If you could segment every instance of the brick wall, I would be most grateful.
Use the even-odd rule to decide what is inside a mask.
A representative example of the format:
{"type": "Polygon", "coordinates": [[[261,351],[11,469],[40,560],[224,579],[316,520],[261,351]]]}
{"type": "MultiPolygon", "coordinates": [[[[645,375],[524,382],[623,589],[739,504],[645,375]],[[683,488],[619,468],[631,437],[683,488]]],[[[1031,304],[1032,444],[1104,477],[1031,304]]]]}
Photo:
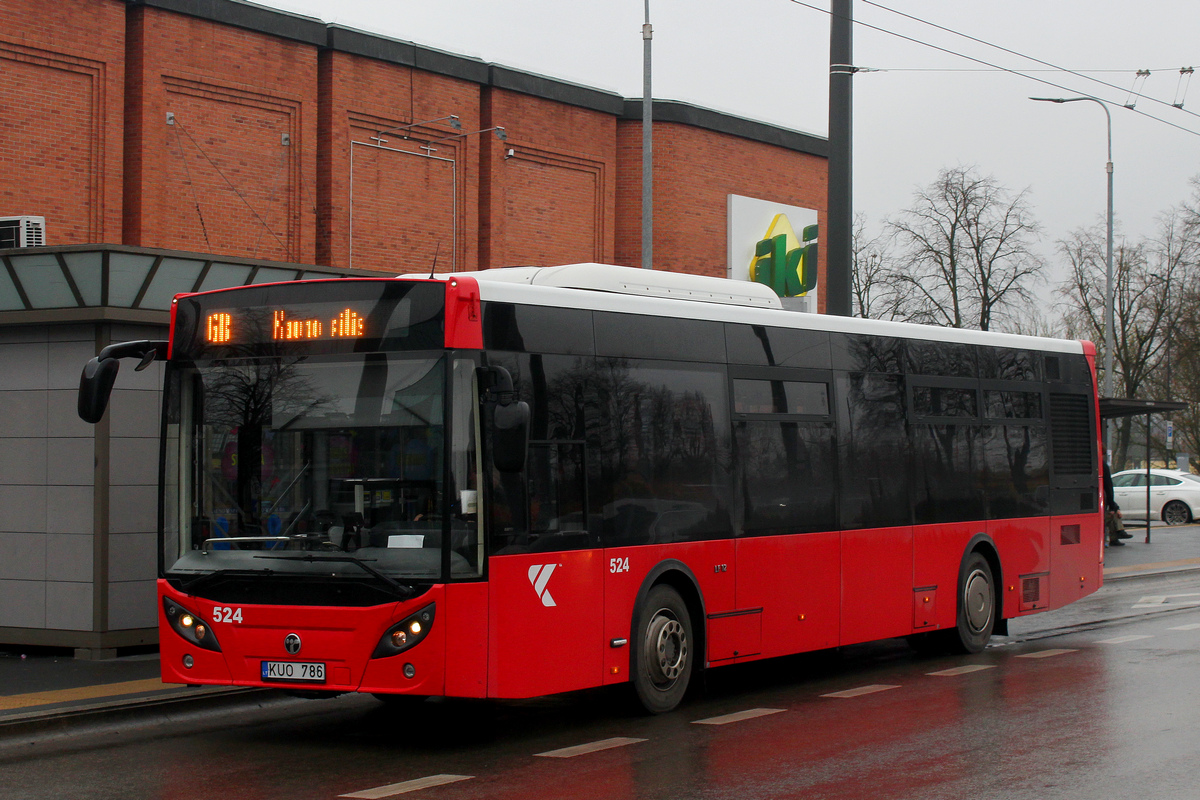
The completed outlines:
{"type": "Polygon", "coordinates": [[[483,127],[504,126],[508,139],[502,142],[489,137],[479,141],[488,154],[481,168],[487,175],[481,195],[480,239],[484,242],[480,267],[519,265],[539,266],[586,261],[611,262],[614,253],[616,148],[616,119],[613,115],[501,89],[489,88],[485,90],[483,127]]]}
{"type": "MultiPolygon", "coordinates": [[[[197,16],[114,0],[9,0],[12,23],[0,37],[0,158],[10,167],[0,188],[0,214],[46,214],[51,244],[117,241],[127,244],[390,272],[425,271],[436,256],[440,271],[590,261],[640,264],[640,122],[621,118],[621,97],[263,10],[249,28],[201,17],[241,14],[245,7],[214,0],[196,4],[197,16]],[[386,149],[369,146],[378,130],[417,123],[409,134],[387,134],[386,149]],[[464,135],[420,147],[455,130],[440,117],[458,115],[464,135]],[[504,126],[507,142],[474,130],[504,126]],[[320,47],[327,32],[334,47],[320,47]]],[[[734,193],[818,209],[824,225],[826,159],[695,124],[655,123],[655,264],[660,269],[725,275],[726,194],[734,193]]]]}
{"type": "Polygon", "coordinates": [[[127,105],[135,131],[126,150],[127,191],[141,199],[130,207],[124,226],[126,244],[307,263],[315,260],[316,186],[317,48],[312,45],[150,7],[129,8],[129,40],[139,53],[130,63],[127,105]],[[176,125],[167,125],[167,112],[175,114],[176,125]]]}
{"type": "Polygon", "coordinates": [[[48,245],[120,241],[122,198],[121,174],[122,152],[125,4],[116,0],[6,0],[0,40],[0,157],[4,178],[0,183],[0,216],[30,214],[46,216],[48,245]]]}
{"type": "MultiPolygon", "coordinates": [[[[726,277],[727,194],[735,194],[818,210],[821,242],[825,237],[827,159],[696,127],[672,123],[655,123],[653,147],[654,234],[653,253],[656,269],[726,277]]],[[[616,264],[641,266],[641,122],[624,120],[618,124],[618,141],[616,264]]],[[[821,249],[818,261],[820,308],[824,309],[825,256],[821,249]]]]}
{"type": "Polygon", "coordinates": [[[478,268],[478,136],[456,136],[479,130],[479,86],[475,84],[385,61],[328,50],[320,56],[321,109],[318,188],[319,232],[315,257],[320,264],[397,273],[429,270],[436,253],[439,272],[478,268]],[[450,115],[458,115],[462,131],[453,129],[448,120],[430,122],[450,115]],[[411,128],[374,138],[379,131],[424,122],[411,128]]]}

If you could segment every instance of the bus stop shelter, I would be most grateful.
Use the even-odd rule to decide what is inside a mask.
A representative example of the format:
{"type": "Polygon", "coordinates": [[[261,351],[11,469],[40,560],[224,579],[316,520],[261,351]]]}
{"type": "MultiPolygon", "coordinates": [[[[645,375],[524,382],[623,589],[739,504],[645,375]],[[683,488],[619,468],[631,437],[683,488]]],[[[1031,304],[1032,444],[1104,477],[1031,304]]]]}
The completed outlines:
{"type": "Polygon", "coordinates": [[[1146,471],[1147,475],[1146,490],[1147,497],[1146,514],[1145,543],[1151,542],[1150,462],[1150,435],[1152,415],[1184,410],[1188,409],[1188,403],[1175,401],[1145,400],[1125,398],[1100,398],[1099,403],[1100,418],[1103,420],[1142,415],[1146,416],[1146,471]]]}

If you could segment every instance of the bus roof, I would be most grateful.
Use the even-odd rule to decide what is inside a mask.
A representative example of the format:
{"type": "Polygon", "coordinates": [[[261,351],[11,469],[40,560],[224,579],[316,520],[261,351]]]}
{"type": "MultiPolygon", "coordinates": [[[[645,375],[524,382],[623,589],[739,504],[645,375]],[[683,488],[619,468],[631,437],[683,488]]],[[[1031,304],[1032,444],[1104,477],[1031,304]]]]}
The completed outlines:
{"type": "MultiPolygon", "coordinates": [[[[463,277],[478,280],[481,300],[559,307],[587,309],[836,332],[1073,353],[1085,352],[1081,341],[951,328],[784,310],[771,288],[752,282],[591,263],[549,267],[512,267],[436,275],[436,279],[463,277]]],[[[399,276],[403,279],[429,279],[428,274],[399,276]]]]}

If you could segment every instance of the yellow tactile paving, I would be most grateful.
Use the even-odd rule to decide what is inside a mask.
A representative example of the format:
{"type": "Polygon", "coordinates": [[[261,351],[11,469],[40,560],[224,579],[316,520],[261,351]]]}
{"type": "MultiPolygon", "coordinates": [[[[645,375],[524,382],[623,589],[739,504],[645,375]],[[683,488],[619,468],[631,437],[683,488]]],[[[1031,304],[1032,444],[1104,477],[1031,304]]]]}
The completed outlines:
{"type": "Polygon", "coordinates": [[[1105,576],[1114,575],[1151,570],[1162,569],[1194,565],[1200,565],[1200,558],[1194,558],[1171,561],[1115,567],[1108,567],[1103,570],[1105,576]]]}
{"type": "Polygon", "coordinates": [[[175,688],[180,688],[179,684],[167,684],[156,678],[97,685],[0,697],[0,710],[9,710],[74,701],[96,699],[175,688]]]}

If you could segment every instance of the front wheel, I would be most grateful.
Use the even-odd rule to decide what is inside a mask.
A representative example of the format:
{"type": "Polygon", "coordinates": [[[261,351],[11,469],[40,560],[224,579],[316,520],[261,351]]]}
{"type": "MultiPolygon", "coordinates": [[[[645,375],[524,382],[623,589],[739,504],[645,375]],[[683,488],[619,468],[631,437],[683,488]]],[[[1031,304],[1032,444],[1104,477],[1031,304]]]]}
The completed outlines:
{"type": "Polygon", "coordinates": [[[1192,522],[1192,515],[1188,506],[1180,500],[1174,500],[1167,503],[1162,510],[1162,519],[1168,525],[1184,525],[1192,522]]]}
{"type": "Polygon", "coordinates": [[[633,682],[639,701],[648,712],[656,714],[671,711],[680,704],[689,684],[694,660],[692,623],[686,605],[676,590],[669,586],[660,584],[652,588],[637,613],[633,658],[633,682]]]}
{"type": "Polygon", "coordinates": [[[963,653],[979,653],[986,647],[995,625],[996,604],[994,579],[991,568],[986,559],[979,553],[972,553],[964,564],[959,578],[957,621],[954,639],[952,643],[953,649],[963,653]]]}

